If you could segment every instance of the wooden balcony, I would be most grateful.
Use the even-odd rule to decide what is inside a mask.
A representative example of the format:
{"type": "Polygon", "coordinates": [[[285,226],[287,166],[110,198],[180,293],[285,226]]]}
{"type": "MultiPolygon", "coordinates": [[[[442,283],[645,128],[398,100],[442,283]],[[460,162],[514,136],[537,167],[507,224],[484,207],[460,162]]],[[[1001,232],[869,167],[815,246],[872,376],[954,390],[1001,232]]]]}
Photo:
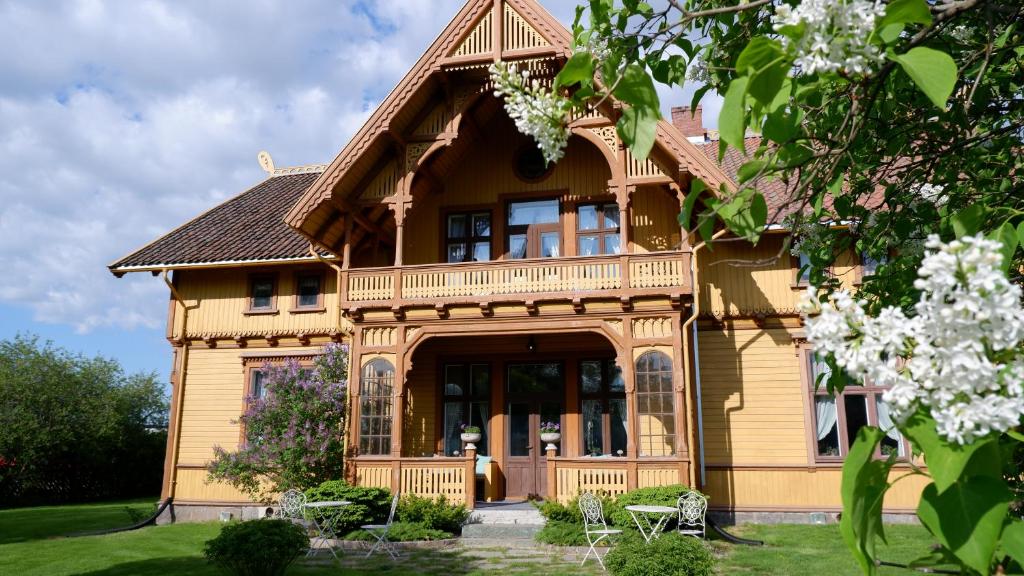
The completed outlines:
{"type": "Polygon", "coordinates": [[[368,308],[423,304],[453,304],[471,302],[488,302],[605,297],[619,298],[649,295],[678,296],[692,292],[689,282],[689,252],[674,251],[654,253],[516,260],[447,264],[418,265],[398,267],[352,269],[348,271],[342,299],[344,307],[368,308]]]}

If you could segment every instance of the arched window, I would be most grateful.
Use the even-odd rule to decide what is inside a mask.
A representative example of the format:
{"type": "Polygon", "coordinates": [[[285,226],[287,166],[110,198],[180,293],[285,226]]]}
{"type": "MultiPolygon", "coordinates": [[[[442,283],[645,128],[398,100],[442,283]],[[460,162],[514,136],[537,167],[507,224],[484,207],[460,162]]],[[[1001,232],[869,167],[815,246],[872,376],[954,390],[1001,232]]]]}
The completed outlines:
{"type": "Polygon", "coordinates": [[[360,454],[373,455],[382,455],[389,454],[391,450],[392,416],[392,403],[395,373],[393,364],[381,357],[370,362],[363,367],[360,380],[360,423],[359,448],[360,454]]]}
{"type": "Polygon", "coordinates": [[[670,357],[660,351],[650,351],[645,353],[636,360],[635,369],[636,392],[639,432],[639,451],[641,456],[671,456],[675,454],[676,428],[674,414],[673,366],[670,357]]]}

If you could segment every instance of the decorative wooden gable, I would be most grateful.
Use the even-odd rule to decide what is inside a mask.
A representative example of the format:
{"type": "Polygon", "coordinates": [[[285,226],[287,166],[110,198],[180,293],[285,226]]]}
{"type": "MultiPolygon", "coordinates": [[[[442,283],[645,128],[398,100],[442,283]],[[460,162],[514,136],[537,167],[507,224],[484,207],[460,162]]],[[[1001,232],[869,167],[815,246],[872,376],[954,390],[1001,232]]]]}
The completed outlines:
{"type": "Polygon", "coordinates": [[[493,30],[493,10],[488,10],[480,20],[449,55],[451,57],[464,57],[491,54],[493,51],[493,41],[494,37],[493,30]]]}
{"type": "Polygon", "coordinates": [[[503,40],[502,51],[510,51],[550,47],[551,43],[525,19],[509,4],[504,4],[503,40]]]}

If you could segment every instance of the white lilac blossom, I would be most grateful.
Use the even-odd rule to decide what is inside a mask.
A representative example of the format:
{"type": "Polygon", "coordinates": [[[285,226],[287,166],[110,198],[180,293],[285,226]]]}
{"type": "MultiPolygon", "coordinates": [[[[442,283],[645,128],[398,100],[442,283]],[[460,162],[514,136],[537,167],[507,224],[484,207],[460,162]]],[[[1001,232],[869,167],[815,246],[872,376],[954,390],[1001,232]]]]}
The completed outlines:
{"type": "Polygon", "coordinates": [[[1020,353],[1024,337],[1024,310],[1021,306],[1021,288],[1007,279],[1000,243],[979,236],[943,243],[933,234],[926,243],[927,251],[914,286],[922,292],[911,318],[895,307],[884,308],[875,318],[867,315],[862,305],[846,291],[838,291],[823,303],[816,288],[809,288],[800,305],[806,321],[807,336],[818,354],[830,354],[851,377],[869,379],[878,385],[889,387],[882,398],[901,422],[921,407],[928,410],[936,422],[939,434],[953,443],[965,444],[994,432],[1003,432],[1018,425],[1024,412],[1024,356],[1020,353]]]}
{"type": "Polygon", "coordinates": [[[506,112],[514,122],[519,132],[532,136],[537,143],[548,163],[554,163],[562,158],[570,135],[568,124],[571,103],[543,85],[536,79],[530,79],[527,69],[520,72],[513,66],[499,62],[490,66],[489,70],[496,97],[504,97],[504,107],[506,112]]]}
{"type": "Polygon", "coordinates": [[[937,206],[943,206],[946,202],[946,198],[943,194],[945,187],[942,185],[935,185],[928,183],[916,183],[911,186],[911,191],[920,198],[937,206]]]}
{"type": "Polygon", "coordinates": [[[876,21],[884,15],[885,7],[879,0],[804,0],[795,7],[784,4],[777,6],[773,20],[774,29],[778,31],[787,26],[803,27],[802,37],[795,41],[784,35],[782,39],[784,46],[794,48],[797,55],[795,63],[805,74],[840,72],[849,75],[867,75],[884,59],[880,48],[868,40],[874,31],[876,21]]]}

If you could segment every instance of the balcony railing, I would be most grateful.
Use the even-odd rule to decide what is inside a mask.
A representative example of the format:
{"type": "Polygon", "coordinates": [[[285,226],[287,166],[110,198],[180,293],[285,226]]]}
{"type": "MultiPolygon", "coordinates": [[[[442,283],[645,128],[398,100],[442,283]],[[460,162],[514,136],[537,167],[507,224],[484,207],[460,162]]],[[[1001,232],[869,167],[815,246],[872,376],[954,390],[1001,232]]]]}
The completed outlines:
{"type": "Polygon", "coordinates": [[[429,302],[438,303],[486,300],[510,300],[530,295],[559,296],[576,296],[584,293],[605,292],[619,296],[649,293],[689,293],[689,252],[660,252],[655,253],[481,262],[450,264],[437,264],[382,268],[363,268],[349,270],[344,301],[358,305],[429,302]]]}

